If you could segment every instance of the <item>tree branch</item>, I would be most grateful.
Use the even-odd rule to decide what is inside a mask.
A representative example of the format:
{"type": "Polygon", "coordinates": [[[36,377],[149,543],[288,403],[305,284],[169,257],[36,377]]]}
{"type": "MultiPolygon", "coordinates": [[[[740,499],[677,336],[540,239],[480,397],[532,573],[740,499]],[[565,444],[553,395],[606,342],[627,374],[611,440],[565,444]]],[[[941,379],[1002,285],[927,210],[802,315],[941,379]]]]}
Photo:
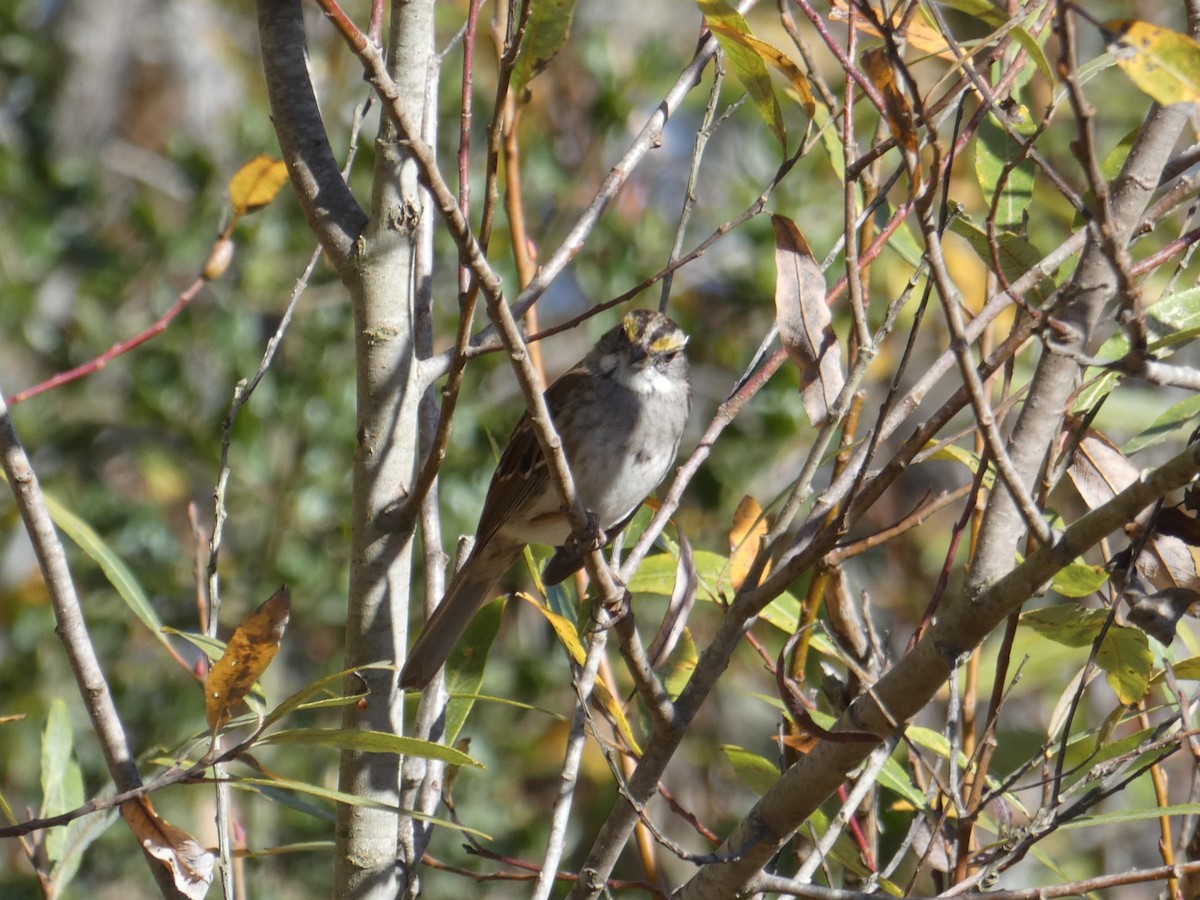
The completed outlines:
{"type": "Polygon", "coordinates": [[[274,125],[296,194],[310,227],[343,280],[353,280],[357,240],[368,219],[347,186],[328,141],[309,75],[306,57],[306,39],[300,0],[257,0],[259,35],[265,79],[274,125]]]}

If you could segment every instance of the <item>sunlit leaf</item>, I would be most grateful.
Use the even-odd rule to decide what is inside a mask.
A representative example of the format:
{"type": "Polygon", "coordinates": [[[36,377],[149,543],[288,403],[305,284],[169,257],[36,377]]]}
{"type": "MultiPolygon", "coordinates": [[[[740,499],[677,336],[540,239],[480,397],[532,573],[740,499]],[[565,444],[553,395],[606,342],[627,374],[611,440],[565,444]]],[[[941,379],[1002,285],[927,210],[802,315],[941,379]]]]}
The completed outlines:
{"type": "Polygon", "coordinates": [[[762,57],[740,40],[729,37],[729,30],[745,37],[751,35],[751,29],[742,15],[732,6],[723,0],[696,0],[710,28],[717,26],[712,32],[725,54],[738,81],[747,92],[762,118],[781,146],[787,148],[786,132],[781,111],[772,86],[769,73],[762,57]]]}
{"type": "Polygon", "coordinates": [[[518,592],[517,596],[531,604],[539,613],[545,617],[566,649],[573,660],[579,665],[583,665],[586,659],[586,652],[579,638],[576,626],[563,616],[551,610],[528,594],[518,592]]]}
{"type": "Polygon", "coordinates": [[[254,212],[272,202],[288,179],[286,164],[282,161],[264,155],[260,155],[247,163],[234,175],[229,184],[229,192],[234,213],[241,216],[254,212]]]}
{"type": "MultiPolygon", "coordinates": [[[[1018,230],[1023,228],[1026,212],[1032,199],[1035,170],[1033,160],[1027,155],[1018,163],[1014,163],[1021,155],[1021,146],[1013,135],[1001,125],[994,115],[990,115],[981,123],[975,145],[975,173],[986,202],[996,204],[995,223],[1000,230],[1018,230]]],[[[1027,137],[1035,131],[1025,109],[1021,108],[1008,115],[1010,124],[1019,135],[1027,137]]]]}
{"type": "MultiPolygon", "coordinates": [[[[1011,232],[1001,232],[997,236],[998,254],[1001,272],[1010,283],[1016,281],[1040,262],[1044,255],[1027,239],[1011,232]]],[[[986,230],[975,224],[966,216],[957,216],[951,223],[950,230],[967,240],[976,254],[989,270],[996,269],[986,230]]],[[[1051,279],[1044,279],[1029,291],[1031,297],[1039,301],[1045,300],[1053,288],[1051,279]]]]}
{"type": "Polygon", "coordinates": [[[1077,599],[1089,596],[1097,591],[1107,582],[1109,575],[1102,566],[1087,564],[1076,560],[1059,571],[1052,580],[1052,586],[1056,592],[1066,597],[1077,599]]]}
{"type": "Polygon", "coordinates": [[[1117,64],[1136,86],[1160,104],[1167,105],[1175,103],[1200,101],[1200,45],[1189,36],[1139,20],[1125,19],[1109,21],[1103,26],[1110,52],[1116,58],[1117,64]]]}
{"type": "MultiPolygon", "coordinates": [[[[123,561],[89,524],[80,518],[52,495],[46,493],[45,498],[48,510],[55,524],[91,559],[95,562],[126,605],[163,645],[173,652],[163,632],[163,626],[136,578],[123,561]]],[[[5,479],[1,472],[0,479],[5,479]]]]}
{"type": "Polygon", "coordinates": [[[669,666],[663,680],[664,687],[671,699],[677,699],[689,681],[699,659],[698,651],[689,631],[685,629],[676,645],[675,649],[668,659],[669,666]]]}
{"type": "MultiPolygon", "coordinates": [[[[952,461],[962,464],[973,474],[977,474],[981,461],[978,455],[966,449],[955,444],[944,444],[928,457],[929,460],[941,460],[952,461]]],[[[995,472],[990,468],[984,477],[983,486],[990,490],[995,481],[995,472]]]]}
{"type": "Polygon", "coordinates": [[[275,657],[290,616],[290,596],[286,587],[281,587],[238,626],[226,646],[225,652],[209,671],[205,684],[206,716],[209,725],[215,732],[231,715],[231,708],[247,695],[275,657]]]}
{"type": "Polygon", "coordinates": [[[287,797],[286,792],[298,793],[344,805],[397,812],[409,817],[467,833],[487,841],[493,840],[489,834],[461,823],[457,823],[378,801],[371,798],[303,782],[279,777],[266,778],[260,777],[229,776],[229,784],[237,789],[257,794],[302,812],[328,821],[333,818],[325,809],[287,797]]]}
{"type": "MultiPolygon", "coordinates": [[[[1138,629],[1113,623],[1109,628],[1097,654],[1096,662],[1105,672],[1108,680],[1122,703],[1127,705],[1138,701],[1148,691],[1153,660],[1146,635],[1138,629]]],[[[1109,615],[1103,610],[1079,608],[1073,604],[1062,604],[1024,613],[1021,617],[1021,624],[1032,629],[1040,635],[1062,645],[1076,648],[1091,647],[1109,615]]]]}
{"type": "MultiPolygon", "coordinates": [[[[73,732],[67,707],[63,700],[55,698],[50,703],[42,736],[41,759],[42,817],[55,816],[81,806],[84,801],[84,790],[81,770],[74,757],[73,732]]],[[[66,848],[67,834],[66,828],[51,828],[46,831],[45,847],[50,860],[60,860],[66,848]]]]}
{"type": "MultiPolygon", "coordinates": [[[[750,495],[745,495],[739,503],[734,513],[732,527],[729,534],[730,556],[730,581],[735,590],[740,589],[750,571],[753,562],[769,529],[769,523],[758,501],[750,495]]],[[[769,573],[769,563],[762,573],[764,577],[769,573]]]]}
{"type": "Polygon", "coordinates": [[[1194,421],[1200,414],[1200,394],[1194,394],[1173,405],[1159,416],[1148,426],[1128,441],[1123,448],[1124,452],[1131,455],[1165,441],[1183,429],[1194,427],[1194,421]]]}
{"type": "Polygon", "coordinates": [[[807,77],[794,62],[777,48],[747,32],[740,31],[736,28],[723,23],[710,20],[709,26],[715,35],[739,43],[758,55],[787,78],[795,91],[800,104],[810,118],[815,114],[816,103],[807,77]]]}
{"type": "Polygon", "coordinates": [[[390,663],[378,662],[362,666],[352,667],[323,677],[307,685],[280,703],[263,718],[263,728],[268,727],[283,718],[289,713],[301,707],[307,708],[307,702],[313,697],[326,693],[349,676],[360,671],[384,669],[396,672],[396,666],[390,663]]]}

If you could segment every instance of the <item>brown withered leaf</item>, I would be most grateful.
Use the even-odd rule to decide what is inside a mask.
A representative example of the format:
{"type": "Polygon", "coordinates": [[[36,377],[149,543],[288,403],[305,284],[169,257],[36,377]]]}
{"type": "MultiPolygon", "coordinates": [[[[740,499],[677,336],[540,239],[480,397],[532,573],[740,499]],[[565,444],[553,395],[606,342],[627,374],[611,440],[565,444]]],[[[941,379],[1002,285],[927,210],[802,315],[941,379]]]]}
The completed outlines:
{"type": "Polygon", "coordinates": [[[1068,476],[1088,508],[1093,509],[1107,502],[1135,481],[1138,477],[1138,469],[1117,447],[1097,432],[1091,430],[1081,442],[1068,469],[1068,476]]]}
{"type": "MultiPolygon", "coordinates": [[[[864,51],[861,57],[863,70],[878,90],[884,101],[884,111],[890,130],[900,146],[906,153],[915,158],[918,152],[918,141],[911,106],[898,79],[895,67],[884,49],[876,47],[864,51]]],[[[914,182],[918,182],[920,178],[914,178],[914,182]]]]}
{"type": "Polygon", "coordinates": [[[208,673],[205,685],[206,713],[209,726],[214,732],[231,717],[231,709],[245,697],[270,664],[277,652],[290,615],[290,593],[284,585],[239,625],[227,644],[225,652],[208,673]]]}
{"type": "MultiPolygon", "coordinates": [[[[1122,595],[1130,607],[1130,622],[1161,642],[1169,644],[1173,638],[1177,622],[1188,609],[1200,584],[1200,574],[1195,557],[1188,543],[1171,533],[1172,528],[1163,529],[1147,512],[1125,526],[1134,546],[1138,545],[1146,528],[1155,529],[1146,538],[1131,573],[1119,571],[1128,568],[1128,552],[1123,562],[1112,566],[1115,581],[1122,586],[1122,595]]],[[[1106,502],[1138,478],[1138,469],[1119,449],[1097,432],[1089,432],[1081,442],[1068,469],[1068,475],[1086,506],[1091,510],[1106,502]]]]}
{"type": "Polygon", "coordinates": [[[793,221],[783,216],[771,215],[776,238],[776,314],[782,345],[800,370],[802,401],[811,423],[816,427],[824,423],[845,382],[839,345],[831,325],[831,317],[826,300],[826,286],[823,274],[802,233],[793,221]]]}
{"type": "Polygon", "coordinates": [[[231,204],[236,215],[241,216],[254,212],[270,203],[276,196],[288,179],[286,164],[282,161],[261,154],[242,166],[230,181],[229,189],[231,204]]]}
{"type": "MultiPolygon", "coordinates": [[[[742,587],[769,528],[770,523],[757,500],[749,495],[744,495],[734,513],[732,527],[729,535],[730,557],[730,577],[732,586],[735,591],[742,587]]],[[[762,573],[763,578],[771,571],[769,560],[762,573]]]]}
{"type": "Polygon", "coordinates": [[[809,733],[798,733],[800,734],[776,735],[772,737],[785,747],[794,751],[799,754],[803,755],[808,753],[817,746],[821,738],[809,733]]]}
{"type": "MultiPolygon", "coordinates": [[[[897,40],[903,40],[925,53],[937,55],[953,62],[956,58],[945,37],[936,29],[925,22],[919,16],[909,19],[905,28],[904,9],[897,5],[890,18],[889,26],[897,40]]],[[[874,37],[883,37],[880,29],[871,21],[861,14],[854,18],[855,29],[874,37]]],[[[847,0],[831,0],[830,18],[844,23],[849,20],[847,0]]]]}
{"type": "Polygon", "coordinates": [[[157,815],[147,797],[139,797],[120,804],[121,814],[147,854],[160,861],[171,874],[176,889],[189,898],[200,900],[206,895],[214,876],[216,856],[204,848],[187,832],[167,822],[157,815]]]}

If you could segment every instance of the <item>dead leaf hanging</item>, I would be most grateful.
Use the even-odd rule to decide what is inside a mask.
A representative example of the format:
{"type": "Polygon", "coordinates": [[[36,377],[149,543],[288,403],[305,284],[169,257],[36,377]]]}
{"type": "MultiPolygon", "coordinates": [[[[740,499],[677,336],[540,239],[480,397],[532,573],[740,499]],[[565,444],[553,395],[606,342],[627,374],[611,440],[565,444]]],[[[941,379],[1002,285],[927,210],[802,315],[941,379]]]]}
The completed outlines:
{"type": "Polygon", "coordinates": [[[823,274],[803,235],[794,222],[784,216],[775,215],[771,217],[776,236],[776,316],[782,343],[790,357],[800,369],[802,402],[812,424],[817,427],[825,422],[845,382],[839,345],[831,325],[832,319],[826,301],[826,287],[823,274]]]}
{"type": "Polygon", "coordinates": [[[240,624],[227,644],[225,652],[209,672],[205,686],[207,722],[214,732],[230,718],[232,708],[246,696],[277,654],[290,614],[290,594],[284,585],[240,624]]]}

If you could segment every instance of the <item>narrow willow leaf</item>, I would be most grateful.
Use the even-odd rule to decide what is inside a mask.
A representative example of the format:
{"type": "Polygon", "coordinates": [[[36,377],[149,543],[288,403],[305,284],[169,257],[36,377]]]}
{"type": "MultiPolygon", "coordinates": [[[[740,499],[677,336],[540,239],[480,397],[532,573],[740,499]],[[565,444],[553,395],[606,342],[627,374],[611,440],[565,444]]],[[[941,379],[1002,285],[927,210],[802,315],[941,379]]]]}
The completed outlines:
{"type": "MultiPolygon", "coordinates": [[[[51,700],[42,737],[41,758],[42,817],[51,817],[79,807],[84,801],[84,790],[81,770],[74,758],[73,732],[66,703],[58,698],[51,700]]],[[[45,844],[48,857],[53,861],[60,859],[66,850],[67,830],[60,827],[47,830],[45,844]]]]}
{"type": "Polygon", "coordinates": [[[709,26],[717,26],[713,33],[729,61],[735,76],[750,97],[760,115],[781,146],[786,152],[787,138],[781,110],[770,80],[770,76],[762,57],[743,42],[728,36],[730,30],[742,35],[750,35],[751,31],[746,21],[739,12],[723,0],[696,0],[709,26]]]}
{"type": "Polygon", "coordinates": [[[516,96],[520,97],[531,80],[544,70],[565,45],[569,37],[577,0],[537,0],[532,5],[530,16],[515,69],[512,74],[511,85],[516,96]]]}
{"type": "Polygon", "coordinates": [[[315,746],[346,750],[410,755],[439,760],[454,765],[466,765],[483,768],[482,764],[460,751],[446,745],[385,732],[338,729],[301,728],[276,732],[259,739],[258,744],[315,746]]]}
{"type": "Polygon", "coordinates": [[[1157,102],[1164,105],[1183,102],[1200,103],[1200,45],[1189,36],[1141,21],[1126,19],[1108,21],[1104,26],[1105,36],[1109,43],[1109,52],[1116,58],[1117,64],[1137,87],[1157,102]]]}

